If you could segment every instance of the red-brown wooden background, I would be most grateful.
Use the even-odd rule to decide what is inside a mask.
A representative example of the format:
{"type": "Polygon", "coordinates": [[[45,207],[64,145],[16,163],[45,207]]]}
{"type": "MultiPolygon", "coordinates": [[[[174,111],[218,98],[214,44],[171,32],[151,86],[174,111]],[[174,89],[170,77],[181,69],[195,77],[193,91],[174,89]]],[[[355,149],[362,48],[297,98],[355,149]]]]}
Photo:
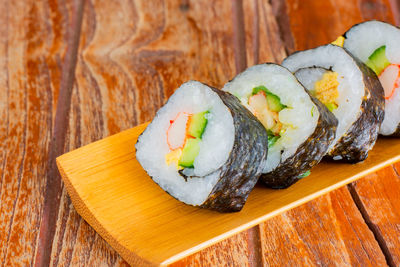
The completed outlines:
{"type": "MultiPolygon", "coordinates": [[[[400,25],[400,0],[214,0],[114,0],[100,1],[20,0],[16,1],[0,0],[0,266],[113,266],[126,265],[123,259],[77,214],[66,193],[54,162],[57,155],[150,120],[158,109],[181,83],[191,78],[219,87],[247,66],[267,61],[279,62],[288,54],[296,50],[306,49],[332,41],[352,25],[370,19],[377,19],[400,25]]],[[[180,261],[175,266],[197,265],[212,266],[233,265],[238,266],[329,265],[400,266],[400,164],[396,164],[281,215],[180,261]]]]}

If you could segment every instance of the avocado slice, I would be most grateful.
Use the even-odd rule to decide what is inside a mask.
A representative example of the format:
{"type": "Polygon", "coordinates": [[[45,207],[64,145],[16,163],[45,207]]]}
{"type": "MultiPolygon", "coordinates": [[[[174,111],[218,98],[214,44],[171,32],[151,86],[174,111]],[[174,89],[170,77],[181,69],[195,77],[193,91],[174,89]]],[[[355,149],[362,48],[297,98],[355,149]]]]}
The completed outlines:
{"type": "Polygon", "coordinates": [[[282,104],[279,97],[276,95],[270,92],[266,87],[261,85],[253,88],[252,95],[254,95],[261,91],[262,91],[265,93],[268,106],[269,109],[274,112],[278,112],[287,107],[287,106],[282,104]]]}
{"type": "Polygon", "coordinates": [[[203,112],[197,113],[192,116],[189,123],[188,130],[188,134],[193,137],[197,138],[201,138],[207,125],[208,121],[208,119],[204,116],[209,113],[209,111],[205,111],[203,112]]]}
{"type": "Polygon", "coordinates": [[[378,75],[382,74],[381,73],[390,63],[387,58],[385,53],[386,47],[385,45],[384,45],[375,50],[369,57],[365,64],[369,67],[378,75]]]}
{"type": "Polygon", "coordinates": [[[193,164],[195,159],[199,153],[200,149],[200,144],[201,140],[198,138],[189,138],[186,142],[186,143],[183,149],[181,158],[180,159],[178,165],[182,167],[189,168],[194,168],[193,164]]]}

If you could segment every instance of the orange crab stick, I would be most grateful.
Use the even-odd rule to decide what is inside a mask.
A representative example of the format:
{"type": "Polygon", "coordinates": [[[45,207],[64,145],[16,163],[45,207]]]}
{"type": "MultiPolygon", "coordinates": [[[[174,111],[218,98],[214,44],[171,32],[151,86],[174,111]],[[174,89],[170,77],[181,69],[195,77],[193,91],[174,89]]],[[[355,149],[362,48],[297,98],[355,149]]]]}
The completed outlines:
{"type": "Polygon", "coordinates": [[[385,93],[385,99],[387,100],[391,99],[399,85],[400,85],[400,65],[394,64],[389,64],[391,65],[387,66],[379,76],[379,79],[384,89],[385,93]]]}
{"type": "Polygon", "coordinates": [[[179,112],[175,118],[176,119],[170,120],[170,125],[167,131],[167,143],[170,149],[173,150],[184,147],[187,138],[186,131],[188,123],[192,114],[191,114],[184,112],[179,112]]]}

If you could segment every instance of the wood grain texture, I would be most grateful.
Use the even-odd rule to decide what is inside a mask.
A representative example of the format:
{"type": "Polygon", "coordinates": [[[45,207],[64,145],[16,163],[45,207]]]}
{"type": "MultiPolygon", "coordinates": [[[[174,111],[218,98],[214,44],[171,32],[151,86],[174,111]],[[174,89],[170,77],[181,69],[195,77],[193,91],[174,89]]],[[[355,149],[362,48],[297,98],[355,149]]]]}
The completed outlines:
{"type": "Polygon", "coordinates": [[[268,266],[280,266],[284,264],[288,266],[386,266],[385,258],[371,232],[365,224],[363,218],[352,200],[349,191],[344,187],[316,199],[261,224],[262,234],[262,243],[264,264],[268,266]]]}
{"type": "Polygon", "coordinates": [[[257,64],[268,62],[280,63],[286,56],[285,49],[283,43],[284,42],[280,34],[278,23],[273,11],[273,7],[269,2],[260,0],[244,0],[243,4],[244,8],[245,37],[246,43],[246,56],[250,66],[257,64]]]}
{"type": "MultiPolygon", "coordinates": [[[[360,164],[352,165],[338,162],[322,163],[315,167],[311,175],[284,190],[272,190],[258,185],[251,193],[246,204],[241,212],[224,214],[185,205],[167,194],[151,180],[135,158],[135,154],[132,148],[147,124],[143,124],[136,127],[72,151],[57,158],[57,163],[69,194],[75,207],[85,220],[130,263],[135,265],[154,264],[169,264],[231,236],[281,213],[371,173],[400,160],[400,141],[395,139],[382,139],[377,142],[368,159],[360,164]]],[[[366,243],[368,235],[363,235],[366,243]]],[[[365,225],[364,231],[369,231],[365,225]]],[[[342,222],[347,223],[342,217],[342,222]]],[[[311,229],[306,225],[305,229],[311,229]]],[[[323,236],[329,238],[329,234],[323,236]]]]}
{"type": "MultiPolygon", "coordinates": [[[[344,32],[351,26],[364,20],[375,19],[394,23],[394,19],[398,19],[400,12],[396,6],[398,2],[381,0],[373,1],[290,1],[271,1],[275,8],[281,33],[285,40],[286,50],[290,53],[296,50],[308,49],[331,41],[344,32]]],[[[354,200],[368,226],[373,233],[378,245],[383,252],[385,256],[387,263],[394,266],[393,251],[388,250],[388,244],[397,244],[398,240],[395,238],[400,234],[392,232],[392,238],[387,235],[382,235],[378,226],[371,222],[370,218],[370,214],[374,214],[375,209],[367,209],[361,201],[357,201],[360,197],[360,191],[355,190],[351,190],[353,200],[354,200]]],[[[341,203],[351,203],[348,194],[342,195],[341,203]]],[[[380,221],[380,227],[385,228],[385,224],[389,221],[383,216],[380,221]]],[[[368,179],[362,179],[357,182],[357,185],[364,183],[368,179]]],[[[379,184],[379,180],[376,176],[375,183],[379,184]]],[[[353,214],[350,213],[347,215],[352,218],[353,214]]],[[[324,235],[321,235],[320,239],[324,240],[324,235]]],[[[391,202],[387,199],[381,202],[391,202]]],[[[312,230],[308,234],[313,235],[312,230]]],[[[343,255],[348,254],[344,250],[343,255]]],[[[354,187],[350,185],[350,190],[354,187]]],[[[368,185],[371,186],[371,180],[368,185]]]]}
{"type": "MultiPolygon", "coordinates": [[[[246,30],[247,61],[251,64],[258,62],[269,61],[279,62],[285,55],[283,48],[280,42],[281,36],[278,36],[277,30],[280,30],[276,25],[280,20],[277,23],[274,16],[270,14],[276,12],[276,6],[271,7],[264,2],[250,1],[243,1],[244,9],[244,14],[246,30]],[[256,19],[252,14],[254,10],[258,10],[258,18],[256,19]],[[252,25],[255,29],[248,31],[248,25],[252,25]],[[255,42],[257,39],[257,34],[259,39],[258,44],[255,42]],[[248,33],[257,33],[252,35],[248,33]],[[252,13],[248,12],[253,9],[252,13]],[[264,44],[268,43],[268,45],[264,44]]],[[[86,103],[90,106],[81,105],[82,109],[87,109],[87,114],[94,111],[99,113],[81,124],[80,123],[77,131],[80,131],[80,125],[90,126],[92,124],[102,125],[102,129],[91,130],[90,133],[113,133],[111,129],[119,124],[123,124],[129,122],[137,123],[142,122],[152,117],[151,114],[144,117],[140,117],[139,112],[142,113],[147,112],[148,107],[139,106],[136,111],[131,113],[122,111],[127,109],[128,105],[123,109],[115,108],[105,116],[101,114],[105,110],[109,111],[109,108],[99,107],[90,110],[88,108],[99,104],[103,105],[102,101],[110,101],[110,103],[115,100],[111,98],[113,96],[105,96],[101,95],[101,91],[105,92],[103,88],[123,88],[128,89],[123,92],[130,92],[129,87],[130,86],[129,82],[125,83],[128,85],[120,84],[121,78],[119,76],[117,80],[115,77],[121,75],[121,70],[114,70],[115,74],[110,77],[100,71],[101,75],[98,75],[100,78],[95,78],[91,81],[87,82],[84,86],[91,86],[92,81],[103,81],[104,85],[97,85],[97,94],[89,93],[79,99],[90,99],[90,96],[97,95],[96,100],[89,100],[93,103],[86,103]],[[117,124],[113,120],[114,117],[122,118],[117,124]],[[120,111],[117,115],[113,114],[113,113],[120,111]],[[117,81],[117,86],[112,84],[117,81]],[[95,119],[94,124],[90,119],[95,119]],[[134,116],[127,119],[126,116],[134,116]]],[[[99,66],[117,66],[121,62],[126,62],[125,70],[124,71],[132,69],[135,67],[131,62],[137,62],[133,60],[129,62],[123,61],[125,59],[116,58],[115,56],[114,60],[107,60],[104,62],[104,55],[108,53],[112,55],[125,55],[124,52],[117,53],[115,50],[121,50],[118,46],[116,47],[108,47],[108,52],[104,51],[97,54],[97,58],[102,61],[96,61],[96,58],[88,52],[86,54],[87,59],[85,63],[86,63],[94,59],[92,66],[93,69],[99,66]],[[118,64],[110,64],[116,62],[118,64]]],[[[141,95],[142,93],[139,86],[130,96],[123,96],[122,99],[127,99],[128,101],[121,102],[122,104],[130,102],[130,103],[134,102],[139,94],[139,99],[137,101],[141,100],[141,103],[152,102],[158,103],[152,108],[153,112],[157,109],[161,102],[160,103],[161,94],[156,97],[149,98],[149,96],[141,95]],[[135,92],[139,90],[139,93],[135,92]]],[[[183,260],[187,263],[193,260],[193,264],[201,253],[203,255],[202,259],[206,259],[211,259],[217,255],[225,256],[217,251],[218,245],[214,249],[212,248],[207,250],[207,253],[203,252],[190,258],[185,260],[183,260]],[[210,257],[207,258],[206,253],[210,257]]],[[[92,16],[96,16],[96,13],[102,14],[100,9],[106,9],[105,5],[101,6],[96,3],[93,3],[93,11],[88,11],[92,16]],[[97,6],[100,12],[96,12],[95,6],[97,6]]],[[[190,2],[181,2],[178,9],[188,12],[191,8],[190,2]]],[[[99,44],[96,49],[100,50],[110,44],[106,43],[99,44]]],[[[153,85],[145,77],[141,82],[145,82],[149,86],[153,85]]],[[[77,258],[80,250],[74,250],[74,256],[71,258],[77,258]]],[[[94,31],[86,35],[84,33],[84,38],[90,37],[96,31],[92,29],[94,31]]],[[[124,42],[123,36],[127,33],[122,33],[120,36],[120,42],[124,42]]],[[[91,42],[96,44],[102,39],[99,37],[100,39],[91,42]]],[[[78,146],[82,143],[80,139],[76,141],[78,146]]],[[[84,251],[90,250],[90,246],[82,249],[84,251]]],[[[63,247],[63,242],[59,242],[59,248],[63,247]]],[[[95,27],[97,23],[92,23],[90,27],[95,27]]],[[[343,201],[351,201],[347,196],[343,201]]],[[[99,35],[111,34],[108,32],[104,32],[99,35]]],[[[124,128],[119,127],[114,132],[116,132],[124,128]]],[[[137,71],[139,72],[145,70],[145,67],[137,71]]],[[[152,76],[159,71],[153,71],[152,76]]],[[[113,91],[118,93],[123,91],[115,90],[113,91]]],[[[137,14],[141,12],[138,8],[137,14]]],[[[181,76],[184,74],[182,73],[176,76],[181,76]]],[[[125,13],[131,9],[126,9],[125,13]]],[[[121,17],[125,17],[127,15],[121,15],[121,17]]],[[[176,82],[176,84],[183,81],[184,80],[176,82]]],[[[89,139],[86,143],[94,139],[89,139]]],[[[111,30],[116,27],[110,27],[111,30]]],[[[113,35],[115,32],[113,29],[112,31],[113,35]]],[[[176,72],[177,66],[174,66],[176,72]]],[[[163,65],[160,69],[165,68],[163,65]]],[[[101,29],[105,29],[104,25],[101,29]]],[[[155,59],[161,55],[157,55],[155,59]]],[[[131,57],[127,57],[129,61],[131,57]]],[[[230,73],[234,73],[232,69],[230,73]]],[[[77,109],[77,113],[81,112],[77,109]]],[[[107,9],[110,6],[106,5],[107,9]]],[[[229,242],[226,246],[229,247],[229,242]]],[[[136,102],[135,102],[137,108],[138,106],[136,102]]],[[[133,47],[137,48],[134,44],[133,47]]],[[[173,11],[169,12],[173,14],[173,11]]],[[[86,65],[90,67],[90,64],[86,65]]],[[[113,253],[109,254],[113,256],[113,253]]],[[[125,127],[126,129],[129,125],[125,127]]],[[[114,23],[120,22],[118,21],[114,23]]],[[[157,85],[161,83],[157,83],[157,85]]]]}
{"type": "MultiPolygon", "coordinates": [[[[200,1],[88,1],[86,6],[76,73],[77,80],[73,93],[67,146],[70,150],[151,119],[156,111],[182,82],[191,79],[198,79],[211,85],[219,87],[235,75],[235,59],[232,23],[232,2],[228,0],[215,3],[200,1]]],[[[62,197],[62,204],[58,219],[56,236],[53,243],[52,264],[67,266],[74,263],[87,264],[93,253],[98,252],[96,258],[98,262],[109,266],[121,263],[121,259],[77,214],[64,191],[62,197]]],[[[242,249],[252,260],[253,252],[247,250],[247,246],[253,246],[252,241],[245,232],[231,241],[228,240],[205,252],[201,252],[202,258],[209,258],[219,262],[232,263],[232,258],[226,257],[234,248],[238,240],[247,245],[242,249]],[[228,250],[225,255],[217,251],[222,247],[228,250]]],[[[246,256],[234,258],[243,264],[246,256]]],[[[195,255],[189,262],[199,257],[195,255]]]]}
{"type": "Polygon", "coordinates": [[[246,47],[245,28],[244,19],[243,0],[231,0],[232,5],[233,37],[233,41],[235,57],[236,73],[237,74],[245,70],[247,67],[246,47]]]}
{"type": "Polygon", "coordinates": [[[395,23],[396,26],[400,26],[400,1],[398,0],[389,0],[390,4],[390,8],[391,8],[395,23]]]}
{"type": "Polygon", "coordinates": [[[41,215],[41,219],[39,229],[39,235],[35,259],[35,266],[48,266],[50,261],[52,245],[56,227],[57,218],[62,190],[62,182],[56,166],[55,158],[64,152],[65,142],[68,125],[68,121],[70,110],[72,90],[74,79],[74,75],[77,58],[77,51],[79,43],[80,32],[83,14],[84,2],[77,0],[72,2],[73,10],[70,24],[67,30],[67,48],[65,58],[63,64],[61,77],[60,81],[56,112],[54,122],[52,137],[49,143],[49,151],[46,174],[46,185],[44,195],[44,201],[41,215]]]}
{"type": "Polygon", "coordinates": [[[275,8],[282,36],[284,36],[285,44],[287,51],[290,54],[297,50],[301,50],[308,49],[331,42],[353,25],[366,20],[375,19],[389,22],[393,22],[393,15],[390,6],[389,0],[336,1],[294,0],[278,1],[280,0],[273,0],[272,2],[275,8]]]}
{"type": "Polygon", "coordinates": [[[399,238],[400,228],[400,212],[399,214],[400,200],[398,196],[400,189],[400,177],[398,173],[398,168],[399,164],[389,167],[367,176],[363,179],[352,184],[352,188],[356,194],[355,200],[360,209],[364,214],[365,219],[374,232],[378,240],[390,266],[398,266],[400,263],[400,242],[399,238]]]}
{"type": "Polygon", "coordinates": [[[226,266],[230,265],[241,266],[256,266],[257,262],[252,258],[251,253],[252,249],[248,247],[252,242],[252,240],[248,240],[248,235],[247,230],[232,237],[227,240],[222,241],[212,246],[190,256],[182,260],[177,262],[170,265],[172,267],[199,266],[226,266]]]}
{"type": "MultiPolygon", "coordinates": [[[[77,78],[73,91],[66,150],[70,150],[151,119],[156,111],[179,84],[187,79],[199,79],[215,86],[220,86],[235,74],[238,57],[234,50],[234,27],[232,23],[232,1],[227,0],[210,3],[206,1],[144,1],[87,1],[83,31],[78,57],[77,78]]],[[[49,148],[63,68],[68,39],[67,31],[73,17],[73,1],[4,1],[0,2],[0,88],[0,266],[31,265],[35,263],[45,192],[49,148]]],[[[266,61],[279,62],[285,55],[285,50],[303,49],[330,41],[352,24],[365,19],[375,18],[399,23],[399,0],[327,1],[279,1],[243,0],[246,52],[248,65],[266,61]]],[[[63,189],[57,220],[56,235],[51,253],[51,264],[64,266],[77,265],[108,266],[127,265],[76,212],[63,189]]],[[[394,175],[400,168],[397,164],[394,169],[373,175],[355,185],[355,193],[361,200],[356,204],[363,209],[364,217],[370,220],[389,263],[398,264],[397,213],[388,217],[375,215],[375,209],[393,202],[394,193],[386,195],[385,191],[396,185],[394,175]],[[368,205],[369,186],[379,188],[375,205],[368,205]],[[381,188],[379,175],[388,175],[390,181],[381,188]]],[[[254,245],[258,242],[247,232],[215,245],[178,263],[182,265],[246,264],[255,265],[260,263],[254,245]],[[229,253],[239,253],[233,258],[229,253]]],[[[277,217],[279,222],[286,221],[298,223],[303,235],[308,235],[304,228],[324,210],[344,220],[332,204],[330,209],[323,205],[325,198],[320,199],[310,208],[299,212],[310,212],[313,216],[301,223],[288,215],[277,217]]],[[[344,256],[351,250],[357,250],[357,259],[349,262],[356,264],[371,254],[368,250],[362,251],[357,241],[350,245],[340,246],[344,256]]],[[[337,195],[334,202],[352,206],[347,193],[337,195]]],[[[359,227],[370,247],[374,246],[363,225],[359,227]]],[[[323,248],[314,246],[308,250],[320,255],[325,248],[331,248],[329,244],[323,248]]],[[[348,220],[359,222],[358,214],[346,214],[348,220]]],[[[261,227],[262,236],[272,233],[264,230],[274,226],[261,227]]],[[[275,239],[282,237],[281,228],[276,228],[275,239]]],[[[274,263],[264,255],[264,263],[274,263]]],[[[317,258],[306,254],[312,259],[318,264],[317,258]]],[[[331,224],[325,219],[324,228],[331,224]]],[[[295,241],[302,242],[300,234],[295,241]]],[[[279,265],[286,264],[283,257],[279,265]]],[[[325,241],[328,234],[319,238],[325,241]]]]}
{"type": "Polygon", "coordinates": [[[67,28],[70,21],[72,7],[69,2],[45,1],[0,1],[0,8],[0,122],[0,266],[30,266],[34,263],[38,240],[38,230],[41,220],[41,211],[44,203],[43,194],[46,183],[46,172],[50,140],[51,136],[55,111],[67,41],[67,28]]]}

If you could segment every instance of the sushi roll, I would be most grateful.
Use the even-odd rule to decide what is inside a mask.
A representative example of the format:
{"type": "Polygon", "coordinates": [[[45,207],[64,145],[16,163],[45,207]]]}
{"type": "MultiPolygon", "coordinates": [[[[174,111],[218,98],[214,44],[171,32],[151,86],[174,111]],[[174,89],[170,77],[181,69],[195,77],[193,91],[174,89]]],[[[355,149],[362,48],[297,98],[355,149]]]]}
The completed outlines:
{"type": "Polygon", "coordinates": [[[241,210],[250,192],[255,185],[262,171],[262,163],[266,161],[268,146],[267,134],[262,125],[233,95],[213,88],[196,81],[191,81],[184,84],[172,95],[168,101],[157,113],[155,117],[138,139],[136,145],[136,158],[153,180],[165,191],[175,198],[187,204],[223,212],[232,212],[241,210]]]}
{"type": "Polygon", "coordinates": [[[370,67],[378,77],[384,89],[385,109],[385,115],[379,133],[383,135],[400,137],[400,47],[400,29],[387,23],[376,21],[368,21],[354,26],[345,33],[344,38],[344,47],[360,60],[370,67]]]}
{"type": "Polygon", "coordinates": [[[330,144],[334,139],[337,121],[324,105],[308,94],[292,73],[280,65],[269,63],[254,66],[247,69],[225,85],[223,89],[235,95],[261,122],[268,137],[269,148],[267,160],[264,164],[260,179],[270,188],[285,188],[309,174],[311,168],[317,164],[325,154],[330,144]]]}
{"type": "Polygon", "coordinates": [[[308,50],[297,52],[285,59],[282,64],[295,74],[299,81],[332,112],[338,120],[338,126],[336,132],[336,138],[329,148],[328,157],[338,160],[354,163],[365,160],[376,141],[379,129],[384,117],[384,105],[383,90],[375,73],[344,49],[335,45],[331,44],[308,50]]]}

